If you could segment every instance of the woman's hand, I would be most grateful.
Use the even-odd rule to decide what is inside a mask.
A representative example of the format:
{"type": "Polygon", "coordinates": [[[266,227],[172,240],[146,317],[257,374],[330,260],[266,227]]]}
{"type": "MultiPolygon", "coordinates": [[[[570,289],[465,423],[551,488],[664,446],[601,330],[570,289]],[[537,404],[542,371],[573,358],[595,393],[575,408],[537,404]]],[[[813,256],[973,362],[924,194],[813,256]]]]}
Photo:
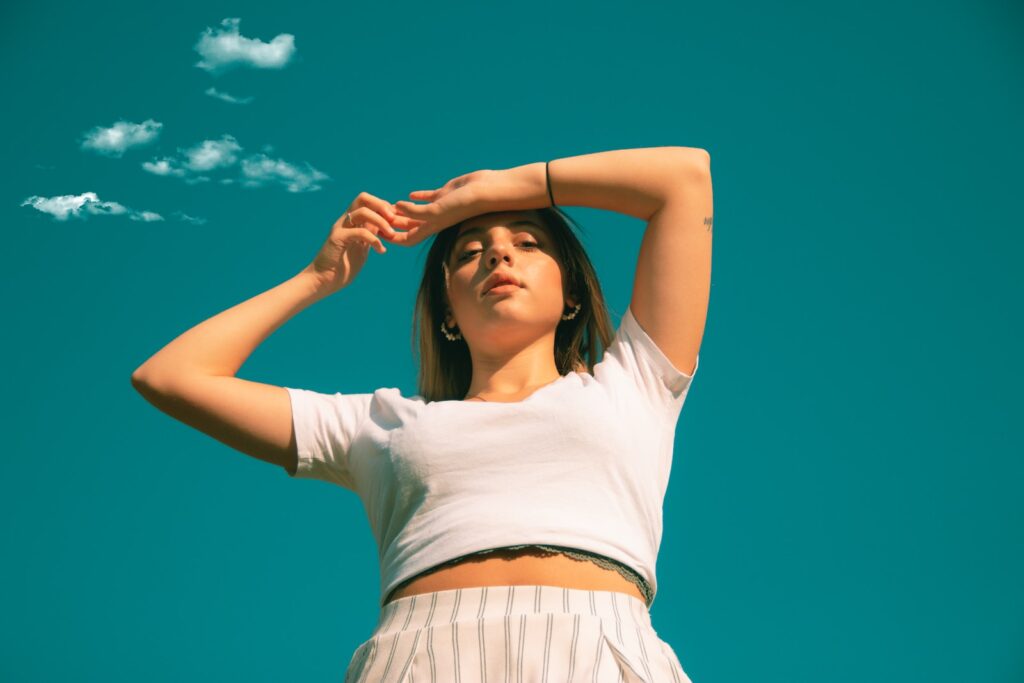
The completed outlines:
{"type": "Polygon", "coordinates": [[[326,240],[316,257],[303,271],[313,273],[323,286],[325,294],[331,294],[349,285],[359,273],[366,260],[371,246],[382,254],[387,251],[380,238],[391,239],[399,234],[393,228],[414,229],[423,222],[397,215],[390,203],[366,192],[361,192],[350,205],[345,213],[334,223],[326,240]]]}
{"type": "Polygon", "coordinates": [[[402,200],[395,203],[395,208],[399,217],[408,217],[421,224],[404,232],[398,233],[390,240],[397,244],[410,245],[418,244],[428,237],[471,217],[498,211],[531,209],[550,206],[546,189],[545,164],[541,162],[503,170],[479,170],[451,179],[439,189],[412,191],[410,199],[426,201],[425,205],[402,200]]]}

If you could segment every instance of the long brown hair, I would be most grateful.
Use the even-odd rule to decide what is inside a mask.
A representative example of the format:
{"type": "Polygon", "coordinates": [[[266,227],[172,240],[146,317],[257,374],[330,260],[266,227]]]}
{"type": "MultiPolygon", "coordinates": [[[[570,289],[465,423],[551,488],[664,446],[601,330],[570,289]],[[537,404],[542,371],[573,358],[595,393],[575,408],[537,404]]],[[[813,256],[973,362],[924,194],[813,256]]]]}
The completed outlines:
{"type": "MultiPolygon", "coordinates": [[[[458,233],[460,223],[444,229],[434,235],[427,257],[414,309],[412,329],[414,355],[418,336],[419,359],[418,392],[427,402],[442,400],[462,400],[469,389],[472,378],[472,364],[469,348],[464,338],[450,342],[443,334],[441,326],[448,308],[445,276],[443,266],[447,264],[458,233]]],[[[555,363],[561,376],[573,371],[591,372],[614,336],[614,330],[596,272],[584,248],[571,226],[580,227],[567,215],[555,207],[534,210],[553,238],[564,278],[565,288],[582,307],[574,319],[559,321],[555,337],[555,363]],[[595,340],[600,342],[599,348],[595,348],[595,340]]]]}

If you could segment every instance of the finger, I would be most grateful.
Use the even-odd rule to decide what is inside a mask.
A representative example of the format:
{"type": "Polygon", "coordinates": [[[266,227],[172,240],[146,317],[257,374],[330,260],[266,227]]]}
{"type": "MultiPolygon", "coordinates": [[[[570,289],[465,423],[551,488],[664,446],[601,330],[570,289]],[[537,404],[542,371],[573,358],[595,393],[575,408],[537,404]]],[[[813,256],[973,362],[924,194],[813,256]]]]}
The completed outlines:
{"type": "Polygon", "coordinates": [[[361,192],[358,198],[363,206],[369,207],[384,217],[389,218],[394,217],[393,205],[385,200],[375,196],[367,192],[361,192]]]}
{"type": "Polygon", "coordinates": [[[374,234],[382,233],[388,237],[392,237],[396,233],[385,218],[370,207],[361,207],[352,213],[352,219],[353,225],[368,224],[372,225],[375,229],[374,234]]]}
{"type": "Polygon", "coordinates": [[[410,230],[424,225],[425,221],[400,216],[391,222],[392,228],[400,228],[402,231],[395,230],[392,235],[383,235],[384,239],[392,243],[402,243],[407,239],[403,236],[410,230]]]}
{"type": "Polygon", "coordinates": [[[397,216],[391,223],[392,227],[397,227],[406,230],[421,225],[426,222],[426,221],[405,216],[397,216]]]}
{"type": "Polygon", "coordinates": [[[359,228],[358,231],[363,238],[364,242],[368,245],[375,248],[380,253],[385,253],[386,249],[381,241],[371,230],[364,228],[359,228]]]}
{"type": "Polygon", "coordinates": [[[411,246],[420,243],[428,233],[425,222],[415,226],[404,232],[397,233],[391,242],[405,246],[411,246]]]}
{"type": "Polygon", "coordinates": [[[435,198],[433,197],[440,191],[436,190],[420,190],[416,191],[413,191],[409,193],[410,198],[419,200],[424,201],[431,201],[435,198]]]}
{"type": "Polygon", "coordinates": [[[433,204],[418,205],[408,201],[401,200],[395,203],[395,208],[398,213],[415,218],[421,219],[425,219],[429,218],[435,209],[433,204]]]}

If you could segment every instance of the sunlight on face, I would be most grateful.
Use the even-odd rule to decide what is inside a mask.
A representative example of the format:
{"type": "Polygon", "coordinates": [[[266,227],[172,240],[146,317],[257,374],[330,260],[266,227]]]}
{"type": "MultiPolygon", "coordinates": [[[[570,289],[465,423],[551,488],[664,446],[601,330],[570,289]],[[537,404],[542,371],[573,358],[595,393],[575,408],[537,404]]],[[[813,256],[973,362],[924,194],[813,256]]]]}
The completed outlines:
{"type": "Polygon", "coordinates": [[[455,321],[467,340],[480,339],[490,344],[501,336],[531,327],[555,329],[564,310],[563,274],[555,245],[548,230],[534,212],[497,212],[469,219],[460,228],[447,262],[449,270],[447,291],[455,321]],[[520,287],[484,295],[484,287],[489,277],[496,272],[510,275],[520,283],[520,287]]]}

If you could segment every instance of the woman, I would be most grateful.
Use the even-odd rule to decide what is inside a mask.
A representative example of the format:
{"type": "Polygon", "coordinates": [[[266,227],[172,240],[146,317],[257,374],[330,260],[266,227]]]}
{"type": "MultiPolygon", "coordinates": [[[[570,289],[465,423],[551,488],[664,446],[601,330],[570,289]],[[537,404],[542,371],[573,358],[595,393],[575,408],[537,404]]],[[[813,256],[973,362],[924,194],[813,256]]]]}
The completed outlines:
{"type": "Polygon", "coordinates": [[[280,465],[291,476],[329,480],[360,495],[379,546],[382,581],[381,613],[374,634],[355,650],[346,673],[346,681],[644,681],[690,681],[673,649],[657,636],[648,613],[656,592],[655,563],[662,532],[661,509],[670,471],[675,426],[699,360],[710,287],[712,204],[709,154],[696,148],[662,147],[602,152],[459,176],[435,191],[416,191],[395,204],[362,192],[335,225],[316,259],[294,278],[193,328],[156,354],[133,374],[133,384],[160,409],[247,454],[280,465]],[[383,255],[388,244],[411,247],[433,235],[416,304],[421,362],[418,395],[405,397],[394,387],[361,394],[331,394],[243,381],[234,375],[258,344],[299,310],[350,285],[373,247],[383,255]],[[619,212],[646,221],[630,303],[614,335],[594,268],[557,205],[585,206],[619,212]]]}

